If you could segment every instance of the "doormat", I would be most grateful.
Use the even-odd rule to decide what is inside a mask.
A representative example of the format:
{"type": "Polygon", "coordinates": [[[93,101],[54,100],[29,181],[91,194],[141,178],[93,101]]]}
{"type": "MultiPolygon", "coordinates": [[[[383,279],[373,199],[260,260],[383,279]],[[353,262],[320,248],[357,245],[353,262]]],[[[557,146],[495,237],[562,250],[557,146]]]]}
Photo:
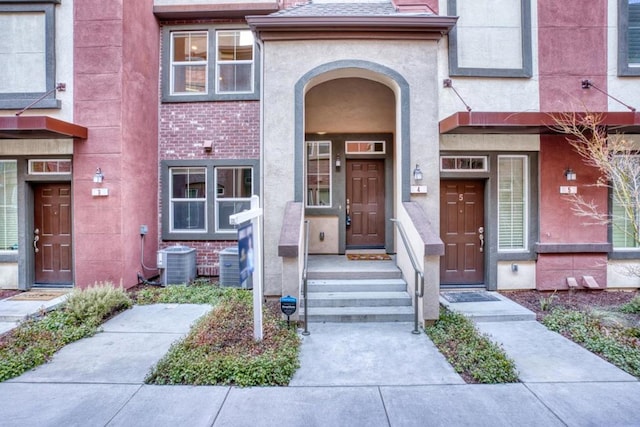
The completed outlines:
{"type": "Polygon", "coordinates": [[[475,302],[479,302],[500,301],[500,299],[484,291],[466,291],[462,292],[442,292],[441,294],[448,302],[452,303],[475,302]]]}
{"type": "Polygon", "coordinates": [[[370,261],[387,260],[391,260],[391,257],[387,254],[374,254],[376,253],[368,254],[365,253],[361,254],[353,253],[352,255],[351,253],[346,255],[349,260],[359,260],[370,261]]]}
{"type": "Polygon", "coordinates": [[[8,298],[8,300],[15,301],[48,301],[57,298],[66,294],[68,292],[62,291],[28,291],[18,295],[8,298]]]}

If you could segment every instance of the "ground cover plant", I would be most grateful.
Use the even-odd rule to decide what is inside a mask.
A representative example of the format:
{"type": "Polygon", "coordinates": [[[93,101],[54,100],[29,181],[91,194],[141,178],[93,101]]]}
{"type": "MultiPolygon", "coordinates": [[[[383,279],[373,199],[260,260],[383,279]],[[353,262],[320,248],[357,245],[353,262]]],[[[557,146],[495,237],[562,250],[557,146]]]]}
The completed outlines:
{"type": "Polygon", "coordinates": [[[500,346],[478,331],[470,320],[464,316],[441,307],[439,319],[432,325],[425,328],[427,334],[452,366],[468,383],[509,383],[518,381],[518,374],[513,361],[508,358],[500,346]]]}
{"type": "Polygon", "coordinates": [[[122,288],[115,288],[111,283],[98,283],[84,290],[77,289],[71,292],[64,306],[60,309],[47,313],[41,313],[38,317],[25,321],[13,330],[0,337],[0,381],[6,381],[48,361],[53,355],[57,351],[67,344],[95,333],[102,322],[114,314],[131,306],[131,300],[122,288]]]}
{"type": "Polygon", "coordinates": [[[535,312],[538,320],[551,330],[559,333],[634,376],[640,378],[640,297],[637,292],[593,291],[565,291],[552,293],[532,291],[506,292],[506,296],[535,312]]]}
{"type": "Polygon", "coordinates": [[[298,357],[300,341],[294,329],[289,329],[273,306],[265,309],[263,317],[263,340],[257,343],[253,337],[252,293],[237,289],[228,289],[223,299],[223,303],[216,305],[212,311],[198,322],[184,340],[174,343],[167,354],[146,377],[146,383],[163,384],[226,385],[250,386],[287,385],[299,365],[298,357]]]}
{"type": "Polygon", "coordinates": [[[143,285],[129,289],[129,293],[136,304],[174,303],[189,304],[210,304],[215,305],[227,295],[238,291],[232,288],[221,287],[206,280],[196,280],[192,285],[174,285],[163,287],[159,286],[143,285]]]}

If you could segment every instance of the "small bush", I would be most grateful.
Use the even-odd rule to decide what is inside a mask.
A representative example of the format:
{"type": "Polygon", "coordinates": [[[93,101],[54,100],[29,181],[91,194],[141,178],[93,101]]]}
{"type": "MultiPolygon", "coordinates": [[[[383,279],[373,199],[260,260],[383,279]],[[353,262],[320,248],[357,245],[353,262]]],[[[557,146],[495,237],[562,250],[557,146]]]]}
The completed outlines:
{"type": "Polygon", "coordinates": [[[602,324],[597,316],[591,313],[565,309],[556,309],[543,319],[543,324],[549,329],[555,331],[580,344],[588,350],[594,352],[618,367],[635,376],[640,378],[640,349],[638,340],[635,336],[634,328],[626,329],[619,329],[607,328],[602,324]]]}
{"type": "Polygon", "coordinates": [[[224,385],[253,386],[286,385],[299,366],[298,355],[300,341],[295,331],[287,328],[285,324],[276,313],[266,310],[263,315],[263,340],[257,343],[253,337],[253,322],[251,294],[240,290],[231,290],[225,297],[225,304],[220,304],[194,327],[185,339],[173,345],[166,356],[162,359],[146,378],[146,383],[165,384],[224,385]]]}
{"type": "Polygon", "coordinates": [[[640,295],[636,295],[632,300],[620,307],[620,311],[627,313],[636,314],[640,314],[640,295]]]}
{"type": "Polygon", "coordinates": [[[86,324],[97,326],[114,313],[122,310],[131,307],[132,301],[122,287],[116,288],[110,283],[104,283],[100,282],[85,289],[74,289],[70,294],[66,302],[65,309],[71,321],[77,324],[86,324]]]}
{"type": "Polygon", "coordinates": [[[503,383],[518,382],[518,377],[514,362],[508,358],[500,346],[478,331],[470,320],[460,314],[441,308],[440,317],[432,326],[425,328],[427,334],[457,372],[461,374],[468,382],[487,383],[503,383]]]}

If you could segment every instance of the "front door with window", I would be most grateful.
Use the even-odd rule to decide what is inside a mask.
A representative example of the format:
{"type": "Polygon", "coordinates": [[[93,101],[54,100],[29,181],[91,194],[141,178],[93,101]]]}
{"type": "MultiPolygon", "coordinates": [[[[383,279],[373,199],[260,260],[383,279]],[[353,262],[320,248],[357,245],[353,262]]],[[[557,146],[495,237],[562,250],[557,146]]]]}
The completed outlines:
{"type": "Polygon", "coordinates": [[[346,204],[350,221],[347,227],[346,238],[346,248],[383,248],[385,241],[385,209],[384,160],[348,160],[346,178],[346,204]]]}
{"type": "Polygon", "coordinates": [[[440,278],[441,284],[454,284],[458,285],[483,284],[484,278],[484,182],[476,180],[442,180],[441,185],[440,199],[441,213],[440,235],[445,245],[445,255],[441,259],[440,278]]]}
{"type": "Polygon", "coordinates": [[[71,221],[71,189],[70,184],[42,184],[34,186],[34,216],[33,247],[35,262],[35,284],[72,285],[72,256],[71,221]]]}

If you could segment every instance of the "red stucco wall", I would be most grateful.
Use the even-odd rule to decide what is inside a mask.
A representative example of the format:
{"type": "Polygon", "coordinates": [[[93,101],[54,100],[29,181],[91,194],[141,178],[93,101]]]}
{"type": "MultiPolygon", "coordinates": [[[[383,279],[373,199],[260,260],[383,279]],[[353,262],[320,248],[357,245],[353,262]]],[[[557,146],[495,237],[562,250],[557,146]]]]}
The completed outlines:
{"type": "Polygon", "coordinates": [[[74,5],[74,113],[76,122],[89,128],[89,136],[87,140],[74,143],[73,220],[75,284],[84,287],[97,281],[109,281],[129,287],[137,283],[137,272],[141,271],[140,258],[141,241],[139,230],[141,223],[149,226],[149,236],[146,240],[147,264],[155,265],[157,225],[157,144],[158,62],[159,38],[158,25],[152,13],[153,0],[138,0],[130,2],[104,2],[96,0],[75,0],[74,5]],[[92,177],[98,166],[106,176],[103,185],[93,184],[92,177]],[[109,189],[109,195],[105,197],[93,197],[90,189],[100,186],[109,189]]]}
{"type": "MultiPolygon", "coordinates": [[[[584,0],[538,0],[539,90],[541,111],[607,111],[607,97],[594,89],[586,90],[581,88],[581,80],[588,79],[605,91],[607,84],[607,0],[593,0],[586,8],[584,0]]],[[[577,217],[571,210],[571,204],[559,190],[562,185],[577,186],[577,191],[587,200],[592,200],[607,211],[607,189],[591,186],[598,179],[598,172],[586,166],[562,136],[541,135],[540,158],[540,232],[539,241],[544,244],[607,243],[607,228],[603,225],[588,225],[586,219],[577,217]],[[568,182],[563,173],[569,167],[577,174],[577,181],[568,182]]],[[[536,269],[537,289],[567,289],[566,277],[575,277],[580,284],[584,275],[592,275],[602,287],[606,286],[606,254],[568,253],[549,253],[539,254],[536,269]]]]}

